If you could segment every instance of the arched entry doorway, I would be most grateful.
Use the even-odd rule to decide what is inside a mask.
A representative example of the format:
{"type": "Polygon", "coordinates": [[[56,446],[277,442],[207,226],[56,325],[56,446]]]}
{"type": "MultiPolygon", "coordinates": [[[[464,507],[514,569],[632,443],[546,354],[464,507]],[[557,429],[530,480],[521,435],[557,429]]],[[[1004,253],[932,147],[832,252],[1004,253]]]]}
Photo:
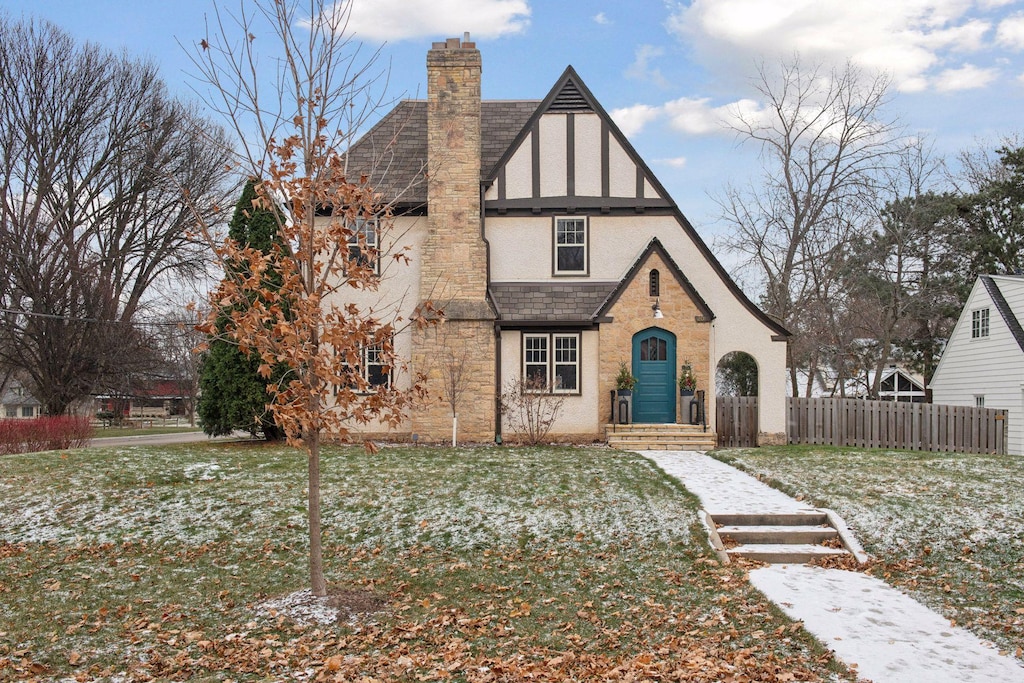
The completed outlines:
{"type": "Polygon", "coordinates": [[[675,423],[676,405],[676,340],[675,335],[661,328],[652,327],[637,333],[632,340],[632,370],[638,380],[633,396],[633,421],[640,423],[675,423]]]}

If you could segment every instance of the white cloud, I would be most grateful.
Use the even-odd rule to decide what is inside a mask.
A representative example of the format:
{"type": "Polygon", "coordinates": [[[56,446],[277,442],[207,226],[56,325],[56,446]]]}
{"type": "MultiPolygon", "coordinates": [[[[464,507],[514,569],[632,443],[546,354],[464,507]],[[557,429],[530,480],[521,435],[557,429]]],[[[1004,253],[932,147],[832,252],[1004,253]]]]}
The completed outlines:
{"type": "Polygon", "coordinates": [[[375,0],[368,2],[352,2],[349,28],[359,39],[375,41],[398,40],[430,36],[440,38],[459,36],[469,30],[471,37],[488,38],[523,32],[529,24],[530,8],[527,0],[375,0]]]}
{"type": "Polygon", "coordinates": [[[998,69],[987,69],[968,64],[961,68],[944,70],[936,79],[935,84],[938,91],[945,92],[982,88],[994,81],[998,75],[998,69]]]}
{"type": "Polygon", "coordinates": [[[996,40],[998,44],[1013,50],[1019,50],[1024,49],[1024,13],[1017,13],[1005,19],[999,24],[996,35],[996,40]]]}
{"type": "Polygon", "coordinates": [[[664,109],[672,127],[686,134],[692,135],[731,134],[731,126],[736,123],[741,116],[748,121],[755,121],[765,115],[759,104],[753,100],[745,99],[716,107],[710,106],[708,98],[687,98],[683,97],[665,104],[664,109]]]}
{"type": "Polygon", "coordinates": [[[600,25],[608,25],[612,23],[607,17],[604,12],[600,12],[592,18],[594,22],[600,25]]]}
{"type": "Polygon", "coordinates": [[[660,87],[666,87],[668,82],[659,69],[651,67],[651,62],[664,54],[665,49],[647,44],[641,44],[636,48],[634,61],[626,70],[625,75],[632,79],[652,82],[660,87]]]}
{"type": "MultiPolygon", "coordinates": [[[[943,80],[934,78],[936,69],[955,70],[964,64],[957,55],[988,50],[993,25],[998,21],[1003,0],[917,0],[911,1],[875,0],[720,0],[694,0],[687,4],[677,1],[667,24],[670,30],[693,47],[711,69],[747,74],[751,64],[763,60],[771,61],[798,53],[810,61],[838,64],[850,60],[862,67],[891,72],[898,89],[916,91],[943,80]]],[[[1018,30],[1013,15],[999,26],[1002,43],[1024,48],[1024,17],[1018,30]]]]}
{"type": "Polygon", "coordinates": [[[681,168],[685,167],[687,161],[686,157],[680,156],[681,157],[667,158],[655,159],[654,163],[668,166],[676,168],[681,168]]]}
{"type": "Polygon", "coordinates": [[[639,104],[630,107],[615,109],[610,112],[611,117],[622,132],[628,138],[641,132],[647,124],[661,116],[661,108],[643,104],[639,104]]]}

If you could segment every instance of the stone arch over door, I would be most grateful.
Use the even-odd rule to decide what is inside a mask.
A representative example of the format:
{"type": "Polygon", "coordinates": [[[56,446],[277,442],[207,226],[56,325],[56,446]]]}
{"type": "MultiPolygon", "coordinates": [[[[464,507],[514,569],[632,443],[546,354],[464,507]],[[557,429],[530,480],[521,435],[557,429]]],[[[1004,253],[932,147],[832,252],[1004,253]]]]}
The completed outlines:
{"type": "Polygon", "coordinates": [[[632,339],[632,370],[638,381],[633,396],[633,421],[640,423],[675,423],[676,406],[676,335],[662,328],[652,327],[635,334],[632,339]]]}

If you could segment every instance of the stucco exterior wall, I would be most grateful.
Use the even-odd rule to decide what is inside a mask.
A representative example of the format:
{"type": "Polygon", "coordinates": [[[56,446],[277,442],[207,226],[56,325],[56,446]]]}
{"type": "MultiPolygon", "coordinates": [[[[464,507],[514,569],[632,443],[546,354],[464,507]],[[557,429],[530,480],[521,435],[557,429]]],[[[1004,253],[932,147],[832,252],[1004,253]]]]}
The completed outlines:
{"type": "MultiPolygon", "coordinates": [[[[609,410],[602,398],[599,381],[600,361],[598,331],[584,329],[581,333],[580,368],[580,394],[562,394],[564,400],[551,432],[552,438],[567,437],[588,439],[593,438],[603,438],[603,422],[595,417],[609,410]]],[[[501,335],[501,361],[502,391],[507,391],[522,374],[523,353],[522,342],[523,330],[502,330],[501,335]]],[[[507,420],[503,420],[503,433],[510,434],[510,428],[507,420]]]]}

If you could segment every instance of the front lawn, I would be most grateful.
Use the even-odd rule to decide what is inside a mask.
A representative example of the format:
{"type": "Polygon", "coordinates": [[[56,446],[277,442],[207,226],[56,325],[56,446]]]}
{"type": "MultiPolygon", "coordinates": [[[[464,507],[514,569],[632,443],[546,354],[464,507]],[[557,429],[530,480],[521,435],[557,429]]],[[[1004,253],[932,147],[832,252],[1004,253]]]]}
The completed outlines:
{"type": "Polygon", "coordinates": [[[1024,640],[1024,457],[972,455],[804,446],[780,447],[715,451],[714,455],[768,481],[785,492],[839,512],[858,539],[879,562],[871,571],[889,582],[902,587],[950,619],[1020,657],[1024,640]]]}
{"type": "Polygon", "coordinates": [[[598,680],[607,677],[698,681],[735,680],[850,680],[810,637],[748,586],[742,568],[718,565],[696,520],[696,501],[645,459],[633,454],[586,448],[386,448],[374,456],[356,448],[331,449],[324,456],[323,502],[328,580],[354,612],[341,623],[295,623],[264,603],[306,586],[304,455],[276,445],[203,443],[168,447],[125,447],[10,456],[0,459],[0,678],[78,678],[250,680],[598,680]]]}

